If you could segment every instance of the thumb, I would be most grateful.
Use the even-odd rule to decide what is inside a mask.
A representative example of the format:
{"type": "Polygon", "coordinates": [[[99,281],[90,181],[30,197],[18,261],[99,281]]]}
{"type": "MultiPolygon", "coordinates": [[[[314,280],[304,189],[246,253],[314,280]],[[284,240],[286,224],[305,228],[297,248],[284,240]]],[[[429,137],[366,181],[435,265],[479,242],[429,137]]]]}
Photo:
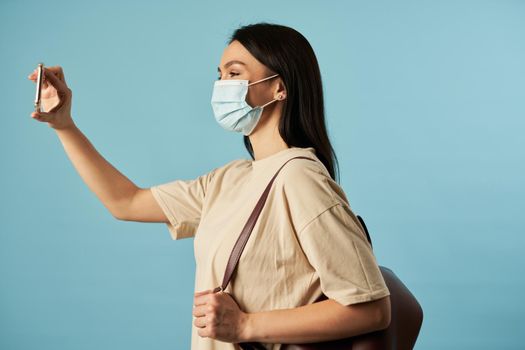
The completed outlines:
{"type": "Polygon", "coordinates": [[[52,119],[53,115],[49,113],[45,112],[39,112],[35,111],[31,113],[31,116],[40,120],[44,121],[48,121],[52,119]]]}

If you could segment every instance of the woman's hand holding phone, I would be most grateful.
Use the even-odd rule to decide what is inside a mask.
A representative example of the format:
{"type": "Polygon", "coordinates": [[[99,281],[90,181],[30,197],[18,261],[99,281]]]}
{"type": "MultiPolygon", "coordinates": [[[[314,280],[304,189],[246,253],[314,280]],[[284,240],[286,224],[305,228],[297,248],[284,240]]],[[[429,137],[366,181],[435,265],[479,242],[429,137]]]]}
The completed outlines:
{"type": "MultiPolygon", "coordinates": [[[[54,66],[52,67],[43,67],[43,78],[40,97],[41,107],[43,107],[43,111],[35,111],[31,113],[31,117],[42,122],[47,122],[49,126],[55,129],[64,129],[75,125],[71,115],[72,92],[66,84],[64,73],[60,66],[54,66]]],[[[27,78],[37,83],[37,68],[27,78]]]]}

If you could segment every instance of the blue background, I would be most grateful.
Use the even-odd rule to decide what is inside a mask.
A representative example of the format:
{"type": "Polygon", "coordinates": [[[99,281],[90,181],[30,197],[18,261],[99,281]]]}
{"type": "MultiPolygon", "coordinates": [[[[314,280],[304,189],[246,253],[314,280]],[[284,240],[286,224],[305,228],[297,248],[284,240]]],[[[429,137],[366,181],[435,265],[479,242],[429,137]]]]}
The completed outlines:
{"type": "Polygon", "coordinates": [[[228,36],[240,25],[265,21],[292,26],[309,40],[317,55],[323,75],[328,129],[341,166],[341,183],[355,212],[363,216],[370,229],[378,262],[393,269],[418,299],[426,313],[416,349],[522,349],[525,330],[524,270],[525,120],[525,1],[337,1],[276,1],[252,2],[230,1],[142,2],[1,1],[0,6],[0,44],[2,125],[0,129],[2,201],[0,215],[0,349],[189,349],[194,278],[193,239],[172,241],[164,224],[117,221],[81,180],[52,128],[31,118],[35,85],[25,77],[40,63],[62,66],[73,95],[73,116],[77,124],[104,157],[139,186],[144,187],[177,179],[191,179],[235,158],[249,158],[240,135],[225,131],[214,121],[210,103],[213,82],[228,36]]]}

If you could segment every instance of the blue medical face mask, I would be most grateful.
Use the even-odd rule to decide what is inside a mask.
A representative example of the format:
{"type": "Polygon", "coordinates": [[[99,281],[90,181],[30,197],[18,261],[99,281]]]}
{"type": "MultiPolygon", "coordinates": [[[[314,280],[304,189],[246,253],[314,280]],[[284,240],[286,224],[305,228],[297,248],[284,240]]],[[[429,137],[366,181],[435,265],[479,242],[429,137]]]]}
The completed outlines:
{"type": "Polygon", "coordinates": [[[230,131],[241,132],[246,136],[250,135],[259,121],[264,107],[277,100],[276,98],[261,106],[252,107],[245,101],[248,90],[248,87],[263,81],[270,79],[279,75],[279,73],[252,83],[248,85],[248,80],[216,80],[214,84],[211,102],[216,121],[225,129],[230,131]]]}

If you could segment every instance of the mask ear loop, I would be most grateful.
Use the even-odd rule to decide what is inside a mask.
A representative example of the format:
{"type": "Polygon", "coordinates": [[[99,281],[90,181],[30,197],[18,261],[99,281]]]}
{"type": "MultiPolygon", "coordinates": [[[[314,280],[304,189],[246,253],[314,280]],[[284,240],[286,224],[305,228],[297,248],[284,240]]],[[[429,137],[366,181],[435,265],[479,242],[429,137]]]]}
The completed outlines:
{"type": "MultiPolygon", "coordinates": [[[[270,79],[279,75],[280,74],[275,74],[275,75],[267,77],[255,82],[251,83],[246,86],[248,86],[270,79]]],[[[280,99],[274,99],[261,106],[255,107],[256,108],[263,108],[272,103],[279,100],[280,99]]]]}
{"type": "Polygon", "coordinates": [[[281,95],[279,95],[277,99],[274,99],[265,104],[261,106],[255,107],[256,108],[263,108],[268,105],[274,102],[282,99],[284,97],[281,95]]]}
{"type": "Polygon", "coordinates": [[[275,75],[267,77],[255,82],[251,83],[246,86],[248,86],[259,83],[260,82],[270,79],[279,75],[280,74],[275,74],[275,75]]]}
{"type": "Polygon", "coordinates": [[[280,99],[274,99],[272,100],[267,103],[263,105],[258,107],[259,108],[263,108],[272,103],[279,100],[280,99]]]}

